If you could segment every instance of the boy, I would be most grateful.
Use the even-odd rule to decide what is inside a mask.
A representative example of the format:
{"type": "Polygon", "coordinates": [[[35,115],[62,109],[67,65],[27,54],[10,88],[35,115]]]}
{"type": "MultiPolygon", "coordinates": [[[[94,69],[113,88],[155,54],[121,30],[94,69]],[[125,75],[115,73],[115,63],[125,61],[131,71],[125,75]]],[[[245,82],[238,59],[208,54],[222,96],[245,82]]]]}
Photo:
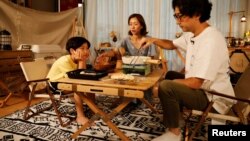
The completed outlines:
{"type": "MultiPolygon", "coordinates": [[[[90,47],[90,42],[86,39],[82,37],[72,37],[67,41],[66,46],[66,50],[68,51],[69,55],[65,55],[56,60],[53,64],[47,76],[50,80],[51,88],[54,93],[58,92],[57,88],[57,84],[56,80],[57,80],[64,77],[68,71],[72,71],[78,69],[86,69],[86,63],[88,60],[90,53],[89,49],[90,47]]],[[[86,118],[84,113],[83,110],[83,104],[82,100],[78,95],[74,94],[75,103],[76,107],[77,115],[76,122],[83,125],[87,122],[88,122],[88,118],[86,118]]]]}

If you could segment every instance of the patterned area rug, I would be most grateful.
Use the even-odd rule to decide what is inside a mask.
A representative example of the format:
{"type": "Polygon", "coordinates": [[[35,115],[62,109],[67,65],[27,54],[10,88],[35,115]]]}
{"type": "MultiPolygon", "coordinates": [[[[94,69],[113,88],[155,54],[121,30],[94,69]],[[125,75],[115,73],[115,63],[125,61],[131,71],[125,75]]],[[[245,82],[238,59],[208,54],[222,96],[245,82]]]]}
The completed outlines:
{"type": "MultiPolygon", "coordinates": [[[[55,113],[53,109],[43,112],[38,115],[33,117],[26,121],[22,119],[24,113],[23,109],[0,119],[0,141],[41,141],[45,140],[52,141],[104,141],[116,141],[120,140],[119,138],[101,119],[96,121],[94,126],[89,127],[78,136],[77,139],[71,139],[71,135],[80,127],[75,121],[66,127],[61,127],[58,121],[55,113]]],[[[144,104],[139,105],[135,104],[130,104],[117,115],[111,121],[116,124],[121,131],[132,140],[137,141],[149,141],[156,137],[160,135],[165,131],[165,127],[161,124],[162,118],[162,114],[157,114],[153,113],[150,109],[145,107],[144,104]]],[[[62,112],[67,113],[71,116],[75,117],[76,113],[74,103],[70,99],[66,99],[61,103],[60,109],[62,112]]],[[[114,98],[110,98],[98,96],[96,100],[97,100],[98,106],[102,108],[106,112],[110,112],[110,108],[111,104],[114,100],[114,98]]],[[[195,140],[206,140],[206,135],[207,127],[208,126],[204,125],[199,132],[195,140]]],[[[33,111],[38,111],[44,108],[50,104],[50,101],[45,101],[35,105],[32,108],[33,111]]],[[[91,110],[84,104],[85,114],[89,117],[93,116],[91,110]]],[[[161,106],[157,105],[156,106],[157,109],[161,110],[161,106]]],[[[195,123],[197,119],[193,118],[195,123]]]]}

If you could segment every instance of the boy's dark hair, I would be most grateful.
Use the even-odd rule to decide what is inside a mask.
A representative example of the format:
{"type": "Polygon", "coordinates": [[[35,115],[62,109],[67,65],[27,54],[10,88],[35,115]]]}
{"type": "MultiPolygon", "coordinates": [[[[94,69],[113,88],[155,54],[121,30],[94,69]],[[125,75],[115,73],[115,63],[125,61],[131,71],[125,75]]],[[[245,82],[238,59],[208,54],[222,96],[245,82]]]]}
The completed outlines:
{"type": "Polygon", "coordinates": [[[66,49],[70,54],[70,50],[71,48],[75,50],[80,47],[85,43],[87,43],[89,49],[91,45],[89,41],[83,37],[72,37],[67,41],[66,45],[66,49]]]}
{"type": "MultiPolygon", "coordinates": [[[[135,18],[138,19],[138,20],[142,27],[140,34],[144,36],[148,33],[147,31],[147,27],[144,19],[142,15],[137,13],[133,13],[135,14],[130,15],[128,19],[128,26],[131,18],[135,18]]],[[[128,34],[131,35],[132,35],[131,31],[129,31],[128,34]]]]}
{"type": "Polygon", "coordinates": [[[186,16],[192,17],[196,15],[197,16],[201,15],[200,16],[199,22],[203,22],[207,21],[210,17],[210,13],[212,9],[212,3],[207,0],[173,0],[172,3],[172,7],[174,10],[177,6],[179,9],[181,14],[185,15],[186,16]]]}

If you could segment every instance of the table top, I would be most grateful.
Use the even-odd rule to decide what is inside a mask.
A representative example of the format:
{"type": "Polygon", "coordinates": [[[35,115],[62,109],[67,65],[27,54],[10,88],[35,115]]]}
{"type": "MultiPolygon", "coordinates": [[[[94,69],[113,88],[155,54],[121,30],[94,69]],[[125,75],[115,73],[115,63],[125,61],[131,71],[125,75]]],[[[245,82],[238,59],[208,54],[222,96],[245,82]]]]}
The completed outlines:
{"type": "Polygon", "coordinates": [[[148,75],[146,76],[135,76],[135,80],[133,81],[120,81],[111,79],[110,76],[115,73],[122,73],[122,71],[117,71],[113,73],[109,73],[108,76],[106,76],[99,80],[92,80],[78,79],[64,78],[60,79],[56,82],[62,83],[79,84],[83,85],[96,86],[108,87],[115,88],[134,89],[139,90],[143,90],[143,91],[147,90],[155,85],[163,75],[163,70],[161,69],[156,69],[148,75]]]}

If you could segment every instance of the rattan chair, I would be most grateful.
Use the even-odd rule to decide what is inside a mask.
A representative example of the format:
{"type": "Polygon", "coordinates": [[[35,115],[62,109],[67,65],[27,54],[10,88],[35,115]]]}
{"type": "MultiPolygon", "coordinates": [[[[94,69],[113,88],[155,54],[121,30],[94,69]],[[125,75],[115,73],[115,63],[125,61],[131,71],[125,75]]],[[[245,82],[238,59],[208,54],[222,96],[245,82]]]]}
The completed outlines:
{"type": "Polygon", "coordinates": [[[26,120],[35,115],[36,115],[42,111],[46,110],[53,107],[57,116],[61,126],[64,127],[70,124],[75,118],[73,118],[64,114],[60,113],[59,109],[58,108],[62,98],[63,98],[74,95],[71,93],[66,92],[68,93],[61,92],[61,94],[59,95],[53,95],[49,87],[49,80],[50,79],[46,78],[48,72],[50,68],[50,66],[47,62],[47,61],[43,59],[40,59],[35,61],[29,62],[20,62],[20,65],[24,74],[25,78],[27,82],[27,87],[31,88],[30,89],[29,97],[27,105],[24,113],[24,117],[22,117],[26,120]],[[31,103],[34,97],[46,97],[50,99],[52,104],[40,111],[34,112],[30,109],[31,103]],[[65,120],[61,119],[64,117],[69,119],[64,121],[65,120]]]}

